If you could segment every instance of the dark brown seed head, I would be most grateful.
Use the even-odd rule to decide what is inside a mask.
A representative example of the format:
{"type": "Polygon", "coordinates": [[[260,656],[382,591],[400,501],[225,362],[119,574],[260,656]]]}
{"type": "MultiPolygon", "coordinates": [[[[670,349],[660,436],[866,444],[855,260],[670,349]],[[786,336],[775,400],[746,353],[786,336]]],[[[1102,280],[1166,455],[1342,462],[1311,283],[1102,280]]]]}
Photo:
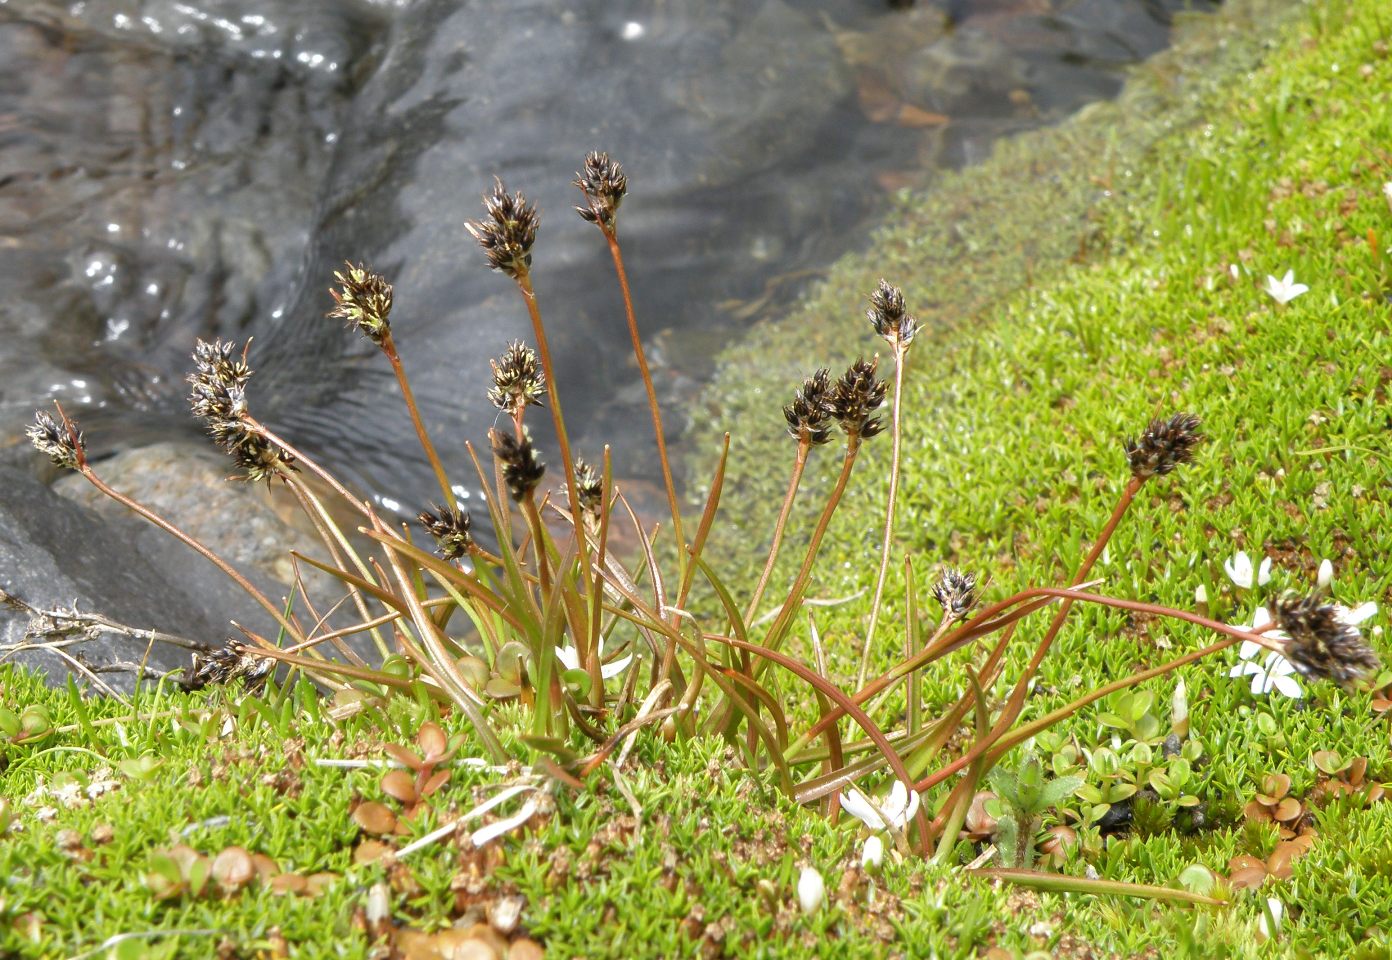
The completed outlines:
{"type": "Polygon", "coordinates": [[[503,466],[504,480],[514,500],[521,501],[538,485],[544,474],[544,464],[538,461],[530,436],[525,430],[520,441],[511,433],[495,430],[490,433],[494,455],[503,466]]]}
{"type": "Polygon", "coordinates": [[[875,376],[879,357],[867,361],[860,358],[852,364],[831,389],[825,404],[826,412],[836,420],[847,435],[867,439],[881,432],[883,425],[881,419],[872,416],[886,397],[886,384],[875,376]]]}
{"type": "Polygon", "coordinates": [[[612,160],[607,153],[591,152],[585,158],[583,169],[578,172],[574,183],[585,195],[587,206],[575,208],[585,221],[595,223],[605,230],[612,230],[618,209],[627,191],[627,180],[620,164],[612,160]]]}
{"type": "Polygon", "coordinates": [[[229,639],[223,647],[206,654],[195,654],[193,662],[193,668],[185,685],[188,689],[201,689],[209,685],[224,685],[240,678],[244,682],[244,693],[254,694],[261,688],[274,669],[274,661],[267,657],[257,656],[246,645],[229,639]]]}
{"type": "Polygon", "coordinates": [[[802,386],[795,392],[793,400],[783,407],[783,414],[787,423],[789,435],[796,440],[813,445],[826,444],[831,438],[831,415],[827,407],[831,387],[828,369],[822,368],[804,380],[802,386]]]}
{"type": "Polygon", "coordinates": [[[531,263],[531,252],[539,224],[539,216],[534,206],[528,203],[522,193],[508,194],[500,179],[495,179],[494,190],[483,198],[486,214],[484,219],[467,223],[466,228],[482,247],[491,268],[505,273],[515,279],[529,270],[531,263]]]}
{"type": "Polygon", "coordinates": [[[1285,655],[1305,675],[1347,684],[1377,670],[1380,665],[1377,655],[1365,641],[1356,625],[1346,622],[1339,608],[1318,595],[1300,597],[1291,595],[1282,598],[1276,603],[1275,617],[1276,625],[1288,635],[1285,655]]]}
{"type": "Polygon", "coordinates": [[[85,452],[85,439],[76,422],[68,418],[56,419],[45,411],[36,411],[34,422],[26,428],[26,435],[37,450],[49,457],[55,465],[68,469],[77,470],[85,452]]]}
{"type": "Polygon", "coordinates": [[[381,346],[390,333],[389,318],[392,306],[393,287],[381,276],[370,272],[363,266],[345,262],[344,270],[335,272],[334,276],[341,288],[329,290],[336,307],[325,316],[345,321],[350,326],[355,326],[366,338],[381,346]]]}
{"type": "Polygon", "coordinates": [[[574,464],[574,471],[577,497],[583,510],[595,518],[600,517],[603,506],[603,481],[599,473],[583,458],[577,458],[574,464]]]}
{"type": "Polygon", "coordinates": [[[210,435],[233,459],[249,481],[267,480],[291,466],[293,458],[280,448],[246,426],[243,418],[247,412],[246,386],[253,372],[245,360],[245,348],[238,354],[231,343],[220,340],[210,342],[198,340],[193,353],[195,369],[187,378],[191,388],[189,400],[194,414],[205,422],[210,435]]]}
{"type": "Polygon", "coordinates": [[[1126,442],[1124,448],[1133,476],[1140,479],[1167,474],[1177,466],[1192,460],[1194,447],[1207,439],[1197,432],[1202,422],[1196,415],[1181,413],[1168,418],[1153,420],[1138,438],[1126,442]]]}
{"type": "Polygon", "coordinates": [[[977,601],[976,592],[977,581],[974,575],[952,568],[945,568],[932,588],[932,594],[943,610],[944,615],[954,620],[959,620],[965,617],[975,605],[977,601]]]}
{"type": "Polygon", "coordinates": [[[536,352],[519,341],[513,341],[499,360],[490,360],[495,385],[488,390],[488,398],[495,406],[511,415],[529,405],[539,405],[546,392],[545,377],[536,352]]]}
{"type": "Polygon", "coordinates": [[[901,344],[906,347],[912,342],[917,330],[917,320],[907,313],[903,296],[900,289],[881,279],[877,288],[870,298],[870,308],[867,312],[867,317],[877,334],[892,345],[901,344]]]}
{"type": "Polygon", "coordinates": [[[422,511],[417,518],[424,528],[435,538],[438,552],[445,558],[451,560],[459,559],[467,555],[474,543],[471,531],[471,518],[468,512],[455,508],[435,506],[434,510],[439,512],[422,511]]]}

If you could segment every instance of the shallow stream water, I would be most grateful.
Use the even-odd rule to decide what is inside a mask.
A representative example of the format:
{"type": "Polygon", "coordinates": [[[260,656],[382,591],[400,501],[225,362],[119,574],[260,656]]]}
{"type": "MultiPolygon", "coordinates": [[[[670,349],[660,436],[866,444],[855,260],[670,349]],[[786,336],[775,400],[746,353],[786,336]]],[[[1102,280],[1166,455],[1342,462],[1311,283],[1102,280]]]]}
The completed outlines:
{"type": "Polygon", "coordinates": [[[550,0],[0,0],[0,407],[0,447],[16,443],[35,406],[57,397],[82,420],[98,452],[135,447],[156,438],[198,435],[185,410],[183,375],[195,336],[253,337],[253,410],[365,487],[409,514],[430,499],[431,481],[384,361],[355,335],[324,319],[332,270],[346,258],[364,261],[396,283],[394,330],[429,424],[458,479],[464,477],[463,440],[481,443],[495,415],[484,399],[490,359],[513,338],[531,339],[525,309],[509,281],[489,272],[463,228],[495,174],[540,203],[543,217],[533,269],[558,362],[558,382],[579,451],[593,457],[612,442],[618,472],[640,488],[655,479],[646,412],[606,251],[596,231],[571,212],[579,194],[568,184],[586,151],[604,148],[625,165],[632,189],[620,222],[640,320],[674,435],[716,352],[762,316],[780,311],[830,261],[861,244],[893,191],[930,185],[935,171],[983,156],[998,136],[1057,119],[1116,90],[1127,67],[1163,46],[1173,14],[1209,4],[1182,0],[946,0],[893,11],[884,0],[550,0]]]}

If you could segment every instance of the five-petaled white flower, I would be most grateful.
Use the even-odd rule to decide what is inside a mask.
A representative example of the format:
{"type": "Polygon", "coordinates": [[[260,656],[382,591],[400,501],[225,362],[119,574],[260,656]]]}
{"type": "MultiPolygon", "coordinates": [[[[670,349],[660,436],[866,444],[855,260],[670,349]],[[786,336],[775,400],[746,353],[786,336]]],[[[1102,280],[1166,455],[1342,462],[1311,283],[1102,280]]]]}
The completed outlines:
{"type": "Polygon", "coordinates": [[[1294,270],[1288,269],[1282,278],[1278,280],[1275,276],[1268,275],[1264,291],[1280,304],[1284,305],[1311,289],[1307,285],[1294,282],[1294,270]]]}
{"type": "MultiPolygon", "coordinates": [[[[575,670],[581,668],[578,652],[574,646],[557,647],[556,654],[557,658],[566,670],[575,670]]],[[[622,673],[633,659],[632,654],[620,659],[601,666],[601,678],[607,680],[622,673]]]]}
{"type": "Polygon", "coordinates": [[[1264,662],[1259,664],[1251,660],[1243,660],[1232,667],[1229,673],[1229,677],[1240,677],[1248,674],[1252,675],[1251,691],[1255,695],[1267,695],[1274,689],[1279,693],[1292,699],[1299,699],[1304,695],[1299,683],[1292,675],[1296,672],[1295,665],[1280,653],[1269,652],[1264,662]]]}
{"type": "MultiPolygon", "coordinates": [[[[1225,571],[1234,584],[1243,589],[1251,589],[1254,584],[1254,572],[1251,560],[1245,551],[1240,550],[1232,559],[1223,561],[1225,571]]],[[[1269,557],[1264,557],[1256,571],[1255,580],[1256,585],[1265,585],[1270,581],[1272,562],[1269,557]]]]}
{"type": "Polygon", "coordinates": [[[809,914],[817,910],[823,903],[825,899],[825,883],[820,873],[812,866],[802,868],[797,887],[797,892],[800,905],[803,912],[809,914]]]}
{"type": "MultiPolygon", "coordinates": [[[[1259,663],[1254,660],[1266,648],[1253,641],[1244,641],[1239,648],[1239,662],[1230,669],[1229,676],[1235,678],[1252,675],[1251,691],[1255,695],[1266,695],[1273,690],[1292,699],[1298,699],[1304,694],[1299,683],[1294,677],[1295,666],[1280,653],[1269,651],[1264,661],[1259,663]]],[[[1272,623],[1269,611],[1260,606],[1255,609],[1252,624],[1233,624],[1238,627],[1255,631],[1272,623]]],[[[1287,635],[1279,631],[1269,630],[1262,635],[1278,640],[1287,639],[1287,635]]]]}
{"type": "Polygon", "coordinates": [[[843,808],[873,831],[891,830],[902,831],[917,812],[920,802],[919,794],[900,781],[896,781],[887,797],[876,803],[854,786],[843,792],[841,800],[843,808]]]}

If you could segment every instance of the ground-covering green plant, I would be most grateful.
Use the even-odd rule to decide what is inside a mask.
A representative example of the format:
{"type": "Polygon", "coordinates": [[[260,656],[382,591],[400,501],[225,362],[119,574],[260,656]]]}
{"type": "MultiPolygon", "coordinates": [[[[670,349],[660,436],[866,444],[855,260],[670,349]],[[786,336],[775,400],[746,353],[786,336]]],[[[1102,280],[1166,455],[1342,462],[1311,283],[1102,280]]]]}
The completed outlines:
{"type": "MultiPolygon", "coordinates": [[[[914,513],[913,537],[939,536],[933,528],[934,523],[942,524],[941,518],[949,515],[933,505],[940,503],[952,505],[951,519],[966,524],[980,524],[976,529],[983,534],[978,541],[968,538],[961,541],[967,545],[959,549],[966,553],[978,551],[988,556],[997,548],[991,539],[991,535],[1006,536],[1018,529],[1018,516],[1009,516],[1013,511],[1026,512],[1030,503],[1029,496],[1041,494],[1040,473],[1040,461],[1059,462],[1061,476],[1068,470],[1075,471],[1074,480],[1064,480],[1062,497],[1042,498],[1049,523],[1057,522],[1056,531],[1077,530],[1083,525],[1072,521],[1088,519],[1088,498],[1077,494],[1084,484],[1076,478],[1088,476],[1089,466],[1100,458],[1092,446],[1091,437],[1118,433],[1119,415],[1099,398],[1118,392],[1133,397],[1144,396],[1148,378],[1143,375],[1153,367],[1159,372],[1154,380],[1168,384],[1173,389],[1189,385],[1190,378],[1198,375],[1193,368],[1165,361],[1157,364],[1151,349],[1145,348],[1129,353],[1119,350],[1113,356],[1113,368],[1100,376],[1096,370],[1087,370],[1088,375],[1098,375],[1103,384],[1094,387],[1083,375],[1088,358],[1097,355],[1095,350],[1084,351],[1081,361],[1069,356],[1075,345],[1070,335],[1063,344],[1050,343],[1051,339],[1059,337],[1058,327],[1053,322],[1037,323],[1041,319],[1048,320],[1048,313],[1025,313],[1034,320],[1039,329],[1034,331],[1028,321],[1008,329],[1020,339],[1011,342],[987,341],[998,355],[962,362],[967,368],[952,381],[952,390],[960,392],[963,402],[986,394],[989,388],[1002,382],[1008,385],[1003,405],[1014,414],[1024,414],[1009,422],[1015,435],[1027,435],[1040,444],[1044,456],[1022,465],[1031,468],[1027,475],[1012,467],[1015,462],[1008,457],[1002,458],[1000,454],[1010,449],[1002,440],[1004,429],[998,426],[993,436],[987,425],[971,414],[972,403],[960,402],[954,406],[941,408],[918,405],[918,410],[933,409],[935,422],[932,434],[936,438],[951,437],[956,434],[950,427],[953,416],[970,417],[978,432],[972,447],[960,451],[961,457],[953,461],[957,472],[977,478],[988,478],[981,492],[958,484],[949,496],[934,497],[931,487],[934,483],[943,484],[951,482],[946,478],[935,482],[933,471],[911,467],[911,475],[925,480],[930,489],[915,491],[919,510],[914,513]],[[1062,378],[1074,388],[1068,395],[1076,392],[1081,398],[1057,411],[1052,405],[1058,394],[1058,385],[1054,380],[1062,378]],[[1030,369],[1048,371],[1044,377],[1036,380],[1033,389],[1026,391],[1014,389],[1013,384],[1030,369]],[[1007,508],[992,515],[982,510],[981,503],[991,504],[993,499],[1007,508]],[[1084,418],[1094,426],[1091,432],[1072,426],[1078,418],[1084,418]],[[1081,442],[1070,444],[1059,441],[1058,436],[1081,438],[1081,442]],[[1048,359],[1048,366],[1031,366],[1041,359],[1048,359]],[[1025,502],[1016,504],[1011,494],[1019,496],[1025,502]],[[1128,377],[1135,377],[1135,383],[1128,384],[1128,377]],[[1008,378],[1000,377],[1002,370],[1009,374],[1008,378]]],[[[1225,721],[1239,714],[1239,707],[1251,711],[1250,697],[1246,692],[1246,683],[1236,684],[1224,676],[1226,669],[1220,669],[1209,674],[1186,672],[1191,690],[1204,690],[1206,710],[1196,710],[1193,718],[1197,736],[1202,738],[1205,753],[1213,759],[1209,762],[1215,767],[1214,776],[1221,791],[1229,791],[1235,795],[1238,791],[1251,792],[1252,786],[1244,771],[1250,764],[1267,765],[1266,755],[1294,758],[1297,763],[1311,755],[1312,737],[1323,740],[1319,747],[1326,750],[1332,745],[1359,744],[1349,749],[1365,749],[1369,740],[1359,727],[1370,715],[1358,698],[1345,699],[1331,688],[1316,688],[1323,705],[1308,717],[1281,709],[1283,704],[1273,701],[1269,712],[1265,707],[1255,713],[1257,717],[1268,717],[1271,722],[1266,724],[1255,722],[1239,725],[1234,730],[1210,718],[1214,714],[1225,721]],[[1252,757],[1253,744],[1258,749],[1257,757],[1252,757]],[[1206,678],[1210,681],[1206,684],[1198,682],[1206,678]],[[1222,680],[1215,680],[1214,673],[1222,680]]],[[[1067,652],[1066,658],[1052,657],[1042,662],[1035,688],[1039,695],[1030,704],[1031,711],[1048,717],[1050,706],[1062,708],[1066,705],[1070,689],[1078,684],[1072,676],[1088,674],[1081,682],[1090,683],[1109,675],[1106,666],[1086,656],[1087,643],[1082,639],[1103,636],[1113,636],[1145,648],[1164,640],[1169,643],[1192,642],[1193,635],[1180,630],[1162,632],[1154,621],[1141,621],[1147,625],[1146,631],[1137,629],[1137,619],[1124,619],[1117,615],[1093,614],[1080,611],[1076,624],[1060,632],[1058,637],[1059,653],[1067,652]]],[[[1099,562],[1104,561],[1098,573],[1110,573],[1124,584],[1130,579],[1129,586],[1139,594],[1164,596],[1175,603],[1187,603],[1196,585],[1192,580],[1185,582],[1173,574],[1174,566],[1166,563],[1161,547],[1149,546],[1154,542],[1168,544],[1175,539],[1175,534],[1191,528],[1178,525],[1164,507],[1180,514],[1172,505],[1175,499],[1172,495],[1150,500],[1149,506],[1160,509],[1148,518],[1149,522],[1138,537],[1129,536],[1123,527],[1119,538],[1113,541],[1109,549],[1110,556],[1099,556],[1099,562]]],[[[1146,838],[1135,836],[1117,843],[1107,842],[1089,863],[1105,877],[1115,879],[1133,878],[1142,880],[1165,879],[1178,876],[1187,859],[1192,859],[1199,851],[1169,837],[1146,838]]],[[[1042,296],[1049,299],[1046,305],[1057,311],[1085,310],[1095,298],[1103,298],[1101,302],[1112,304],[1101,334],[1091,331],[1091,336],[1118,336],[1118,342],[1145,342],[1143,338],[1136,339],[1137,324],[1126,326],[1117,319],[1121,305],[1119,301],[1105,299],[1108,285],[1120,283],[1135,296],[1141,291],[1125,287],[1124,278],[1128,271],[1146,272],[1149,261],[1145,258],[1158,256],[1156,248],[1147,247],[1115,267],[1092,274],[1081,272],[1065,284],[1051,286],[1042,296]],[[1125,328],[1127,340],[1110,332],[1114,323],[1125,328]]],[[[1242,455],[1234,457],[1234,465],[1222,463],[1214,467],[1206,467],[1201,461],[1196,470],[1200,480],[1189,479],[1179,496],[1179,506],[1183,508],[1206,495],[1211,499],[1219,497],[1224,491],[1220,487],[1215,493],[1212,477],[1218,471],[1233,471],[1237,479],[1243,478],[1243,465],[1251,463],[1266,465],[1270,461],[1260,458],[1261,451],[1271,449],[1260,440],[1251,440],[1261,431],[1233,429],[1232,417],[1224,418],[1230,412],[1214,406],[1203,406],[1210,424],[1209,432],[1214,435],[1240,437],[1244,446],[1242,455]],[[1216,417],[1224,428],[1221,432],[1212,426],[1216,417]],[[1250,447],[1253,442],[1259,445],[1255,451],[1250,447]]],[[[566,912],[548,914],[542,925],[559,943],[576,943],[566,939],[567,917],[597,915],[603,917],[605,894],[598,891],[608,887],[602,884],[576,883],[569,896],[565,886],[555,887],[534,880],[528,888],[537,904],[542,904],[550,897],[564,902],[566,912]]],[[[1009,575],[1025,578],[1031,566],[1046,568],[1039,571],[1043,579],[1056,574],[1052,567],[1075,567],[1085,551],[1081,534],[1073,542],[1068,535],[1036,533],[1033,544],[1027,542],[1022,549],[1010,552],[1009,557],[1019,569],[1009,575]]],[[[1163,935],[1173,936],[1175,942],[1206,946],[1211,951],[1230,948],[1236,952],[1250,939],[1250,928],[1245,931],[1229,916],[1200,914],[1191,920],[1179,921],[1163,935]]],[[[1319,341],[1300,336],[1299,324],[1304,315],[1296,312],[1309,305],[1298,298],[1286,306],[1287,312],[1268,315],[1255,290],[1251,298],[1233,298],[1241,302],[1231,304],[1212,299],[1204,305],[1221,316],[1237,315],[1242,318],[1244,311],[1252,311],[1267,324],[1264,331],[1267,337],[1296,335],[1301,348],[1319,347],[1319,341]]],[[[846,659],[846,650],[850,650],[854,669],[854,657],[859,651],[860,628],[837,626],[837,620],[854,623],[857,615],[867,611],[853,607],[818,614],[822,629],[820,634],[821,644],[828,654],[829,672],[835,675],[847,676],[844,666],[837,668],[836,661],[846,659]],[[843,640],[849,632],[855,639],[851,642],[836,643],[838,630],[843,640]]],[[[820,548],[823,554],[823,561],[829,561],[831,570],[838,569],[837,563],[842,557],[859,558],[867,552],[863,539],[847,536],[846,527],[851,526],[857,534],[867,528],[865,524],[847,523],[848,515],[842,515],[838,524],[829,526],[830,535],[823,538],[820,548]]],[[[1240,522],[1247,524],[1268,520],[1258,506],[1249,501],[1238,505],[1220,503],[1207,509],[1218,515],[1216,521],[1211,517],[1198,520],[1199,542],[1203,539],[1203,525],[1212,522],[1215,528],[1226,530],[1235,525],[1233,520],[1223,518],[1224,511],[1229,507],[1228,515],[1242,518],[1240,522]]],[[[1247,596],[1235,590],[1219,591],[1223,581],[1220,574],[1203,578],[1207,599],[1210,613],[1226,619],[1237,616],[1246,624],[1250,620],[1245,611],[1230,612],[1225,606],[1242,597],[1244,604],[1247,596]]],[[[1344,553],[1338,553],[1342,567],[1351,566],[1351,570],[1341,568],[1338,595],[1350,601],[1371,595],[1365,573],[1361,575],[1355,559],[1344,553]]],[[[1102,924],[1109,932],[1109,947],[1119,953],[1136,945],[1154,941],[1155,932],[1145,933],[1140,931],[1141,924],[1133,923],[1129,932],[1126,924],[1119,920],[1114,924],[1102,924]]],[[[1355,892],[1351,891],[1344,905],[1338,908],[1344,913],[1331,909],[1329,914],[1366,918],[1374,908],[1370,905],[1376,903],[1378,884],[1373,883],[1371,894],[1366,886],[1355,892]]],[[[960,672],[945,682],[933,677],[931,670],[923,675],[922,690],[918,691],[924,702],[931,704],[958,703],[951,693],[941,688],[960,681],[960,672]]],[[[1193,286],[1184,282],[1180,278],[1203,278],[1203,266],[1189,266],[1185,271],[1171,264],[1174,273],[1166,275],[1166,286],[1172,285],[1184,288],[1184,293],[1175,293],[1176,306],[1182,305],[1191,293],[1193,286]]],[[[1340,864],[1348,867],[1358,874],[1368,874],[1370,861],[1358,859],[1368,857],[1367,837],[1362,842],[1353,844],[1339,853],[1345,857],[1340,864]]],[[[1210,846],[1202,852],[1204,860],[1214,866],[1222,863],[1235,852],[1232,846],[1223,847],[1233,842],[1231,837],[1207,838],[1210,846]]],[[[1366,529],[1357,529],[1350,534],[1346,542],[1350,544],[1379,543],[1376,534],[1366,529]]],[[[1314,902],[1298,904],[1305,919],[1322,916],[1320,907],[1324,901],[1314,894],[1314,902]]],[[[792,862],[785,867],[773,872],[780,890],[791,889],[792,862]]],[[[825,864],[844,854],[844,839],[839,851],[814,851],[812,862],[825,864]]],[[[1327,62],[1320,60],[1317,68],[1315,55],[1308,55],[1308,76],[1326,77],[1327,62]]],[[[1354,323],[1367,315],[1346,308],[1337,318],[1340,323],[1354,323]]],[[[1362,476],[1370,467],[1369,463],[1355,462],[1345,471],[1349,475],[1362,476]]],[[[1249,546],[1263,543],[1264,534],[1247,529],[1244,540],[1249,546]]],[[[1004,575],[1000,572],[1011,569],[1005,564],[990,565],[984,562],[973,563],[977,568],[994,569],[998,578],[1004,575]]],[[[1300,473],[1293,467],[1286,472],[1282,482],[1291,485],[1300,483],[1300,473]]],[[[1315,556],[1337,553],[1323,544],[1309,548],[1315,556]]],[[[1328,817],[1340,823],[1346,822],[1345,811],[1331,808],[1328,817]]],[[[1040,310],[1039,301],[1026,297],[1021,311],[1040,310]]],[[[1171,246],[1165,250],[1183,248],[1183,233],[1170,238],[1171,246]]],[[[1314,379],[1327,384],[1336,374],[1321,370],[1314,379]]],[[[946,940],[915,942],[920,946],[931,941],[940,951],[950,948],[946,940]]],[[[1385,742],[1373,762],[1375,768],[1385,761],[1385,742]]],[[[1283,430],[1289,427],[1288,417],[1275,417],[1276,426],[1283,430]]],[[[1366,405],[1369,409],[1360,412],[1363,417],[1376,413],[1376,399],[1366,405]]],[[[581,829],[589,828],[591,837],[599,828],[598,822],[591,821],[582,825],[581,829]]],[[[1309,869],[1310,856],[1297,863],[1297,871],[1309,869]]],[[[1284,408],[1279,404],[1266,403],[1260,409],[1280,411],[1284,408]]],[[[1338,463],[1326,453],[1321,455],[1326,466],[1338,463]]],[[[814,635],[810,629],[806,637],[791,637],[790,640],[803,640],[809,643],[814,635]]],[[[1351,512],[1340,508],[1339,521],[1346,521],[1351,512]]],[[[1249,214],[1245,222],[1249,227],[1260,222],[1249,214]]],[[[1281,390],[1289,390],[1292,385],[1287,380],[1281,380],[1281,390]]],[[[967,747],[966,754],[972,750],[970,739],[957,747],[967,747]]],[[[834,922],[823,914],[815,923],[834,922]]],[[[987,911],[984,926],[989,926],[993,915],[987,911]]],[[[1367,423],[1366,419],[1356,419],[1349,427],[1367,423]]],[[[1303,269],[1298,274],[1304,279],[1309,279],[1311,274],[1303,269]]],[[[1307,560],[1299,565],[1308,570],[1314,565],[1307,560]]],[[[1350,935],[1346,931],[1341,939],[1333,942],[1345,943],[1350,935]]],[[[1288,929],[1293,923],[1289,913],[1284,921],[1288,929]]],[[[1122,911],[1123,907],[1113,906],[1102,911],[1122,911]]],[[[1314,514],[1315,519],[1328,522],[1329,518],[1314,514]]],[[[863,563],[852,572],[866,572],[863,563]]],[[[981,916],[970,910],[963,910],[967,916],[981,916]]],[[[907,592],[900,603],[906,604],[911,594],[907,592]]],[[[1224,557],[1231,548],[1225,546],[1219,558],[1224,557]]],[[[674,750],[673,757],[685,755],[682,750],[674,750]]],[[[1149,614],[1144,610],[1132,610],[1131,614],[1149,614]]],[[[1135,921],[1137,914],[1130,913],[1123,915],[1135,921]]],[[[1324,846],[1317,843],[1314,849],[1317,854],[1324,846]]],[[[912,936],[906,935],[904,939],[907,948],[912,936]]],[[[1356,4],[1344,9],[1357,12],[1356,4]]],[[[879,574],[876,570],[870,570],[871,579],[879,574]]],[[[662,759],[662,754],[650,757],[655,761],[662,759]]],[[[951,537],[944,537],[940,542],[950,543],[951,537]]],[[[885,710],[897,701],[888,700],[885,710]]],[[[1375,828],[1378,822],[1376,817],[1370,822],[1375,828]]],[[[1315,775],[1311,771],[1305,779],[1310,780],[1315,775]]],[[[1296,417],[1293,421],[1298,424],[1304,418],[1296,417]]],[[[1280,267],[1273,267],[1271,272],[1280,272],[1280,267]]],[[[1095,530],[1096,522],[1086,525],[1095,530]]],[[[584,927],[585,923],[577,921],[576,926],[584,927]]],[[[1339,835],[1350,833],[1346,827],[1339,835]]],[[[1307,394],[1298,394],[1303,402],[1307,394]]],[[[1165,288],[1151,289],[1152,294],[1165,288]]],[[[1247,399],[1242,397],[1242,403],[1252,403],[1247,399]]],[[[1324,498],[1333,505],[1327,493],[1324,498]]],[[[1113,914],[1115,920],[1124,914],[1113,914]]],[[[1315,356],[1324,356],[1316,349],[1315,356]]],[[[1129,658],[1144,659],[1132,654],[1129,658]]],[[[1376,195],[1376,183],[1371,192],[1376,195]]],[[[1270,395],[1258,391],[1261,397],[1270,395]]],[[[1376,498],[1371,509],[1376,510],[1376,498]]],[[[850,519],[856,519],[856,514],[850,514],[850,519]]],[[[893,601],[893,592],[887,595],[893,601]]],[[[1261,325],[1251,321],[1261,330],[1261,325]]],[[[1018,669],[1018,662],[1011,668],[1018,669]]],[[[1326,857],[1334,851],[1326,851],[1326,857]]],[[[584,947],[576,946],[577,952],[584,947]]],[[[982,689],[991,689],[983,684],[982,689]]],[[[1182,536],[1178,542],[1184,544],[1182,536]]],[[[548,905],[542,909],[553,909],[548,905]]],[[[1365,499],[1363,506],[1369,506],[1365,499]]]]}

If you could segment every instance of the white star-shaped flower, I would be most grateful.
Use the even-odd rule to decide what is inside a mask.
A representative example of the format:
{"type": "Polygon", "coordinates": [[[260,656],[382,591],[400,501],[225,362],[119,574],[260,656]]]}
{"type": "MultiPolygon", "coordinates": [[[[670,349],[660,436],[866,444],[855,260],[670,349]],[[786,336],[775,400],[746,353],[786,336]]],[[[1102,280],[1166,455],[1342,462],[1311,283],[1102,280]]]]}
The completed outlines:
{"type": "MultiPolygon", "coordinates": [[[[1231,560],[1224,561],[1224,567],[1225,571],[1234,584],[1243,589],[1251,589],[1254,584],[1254,569],[1250,558],[1245,551],[1239,550],[1231,560]]],[[[1272,560],[1268,557],[1264,557],[1255,573],[1255,583],[1259,586],[1267,584],[1271,577],[1272,560]]]]}
{"type": "Polygon", "coordinates": [[[904,829],[917,812],[920,802],[920,796],[901,781],[896,781],[887,797],[876,804],[857,788],[851,787],[844,791],[841,798],[842,807],[872,831],[892,830],[898,832],[904,829]]]}
{"type": "Polygon", "coordinates": [[[1296,671],[1295,666],[1280,653],[1270,652],[1263,663],[1259,664],[1251,660],[1244,660],[1233,666],[1229,673],[1230,677],[1252,676],[1251,691],[1254,695],[1267,695],[1273,690],[1291,699],[1300,699],[1303,695],[1302,688],[1293,675],[1296,671]]]}
{"type": "Polygon", "coordinates": [[[1294,282],[1294,271],[1289,268],[1281,279],[1268,275],[1264,291],[1283,306],[1310,289],[1307,285],[1294,282]]]}

